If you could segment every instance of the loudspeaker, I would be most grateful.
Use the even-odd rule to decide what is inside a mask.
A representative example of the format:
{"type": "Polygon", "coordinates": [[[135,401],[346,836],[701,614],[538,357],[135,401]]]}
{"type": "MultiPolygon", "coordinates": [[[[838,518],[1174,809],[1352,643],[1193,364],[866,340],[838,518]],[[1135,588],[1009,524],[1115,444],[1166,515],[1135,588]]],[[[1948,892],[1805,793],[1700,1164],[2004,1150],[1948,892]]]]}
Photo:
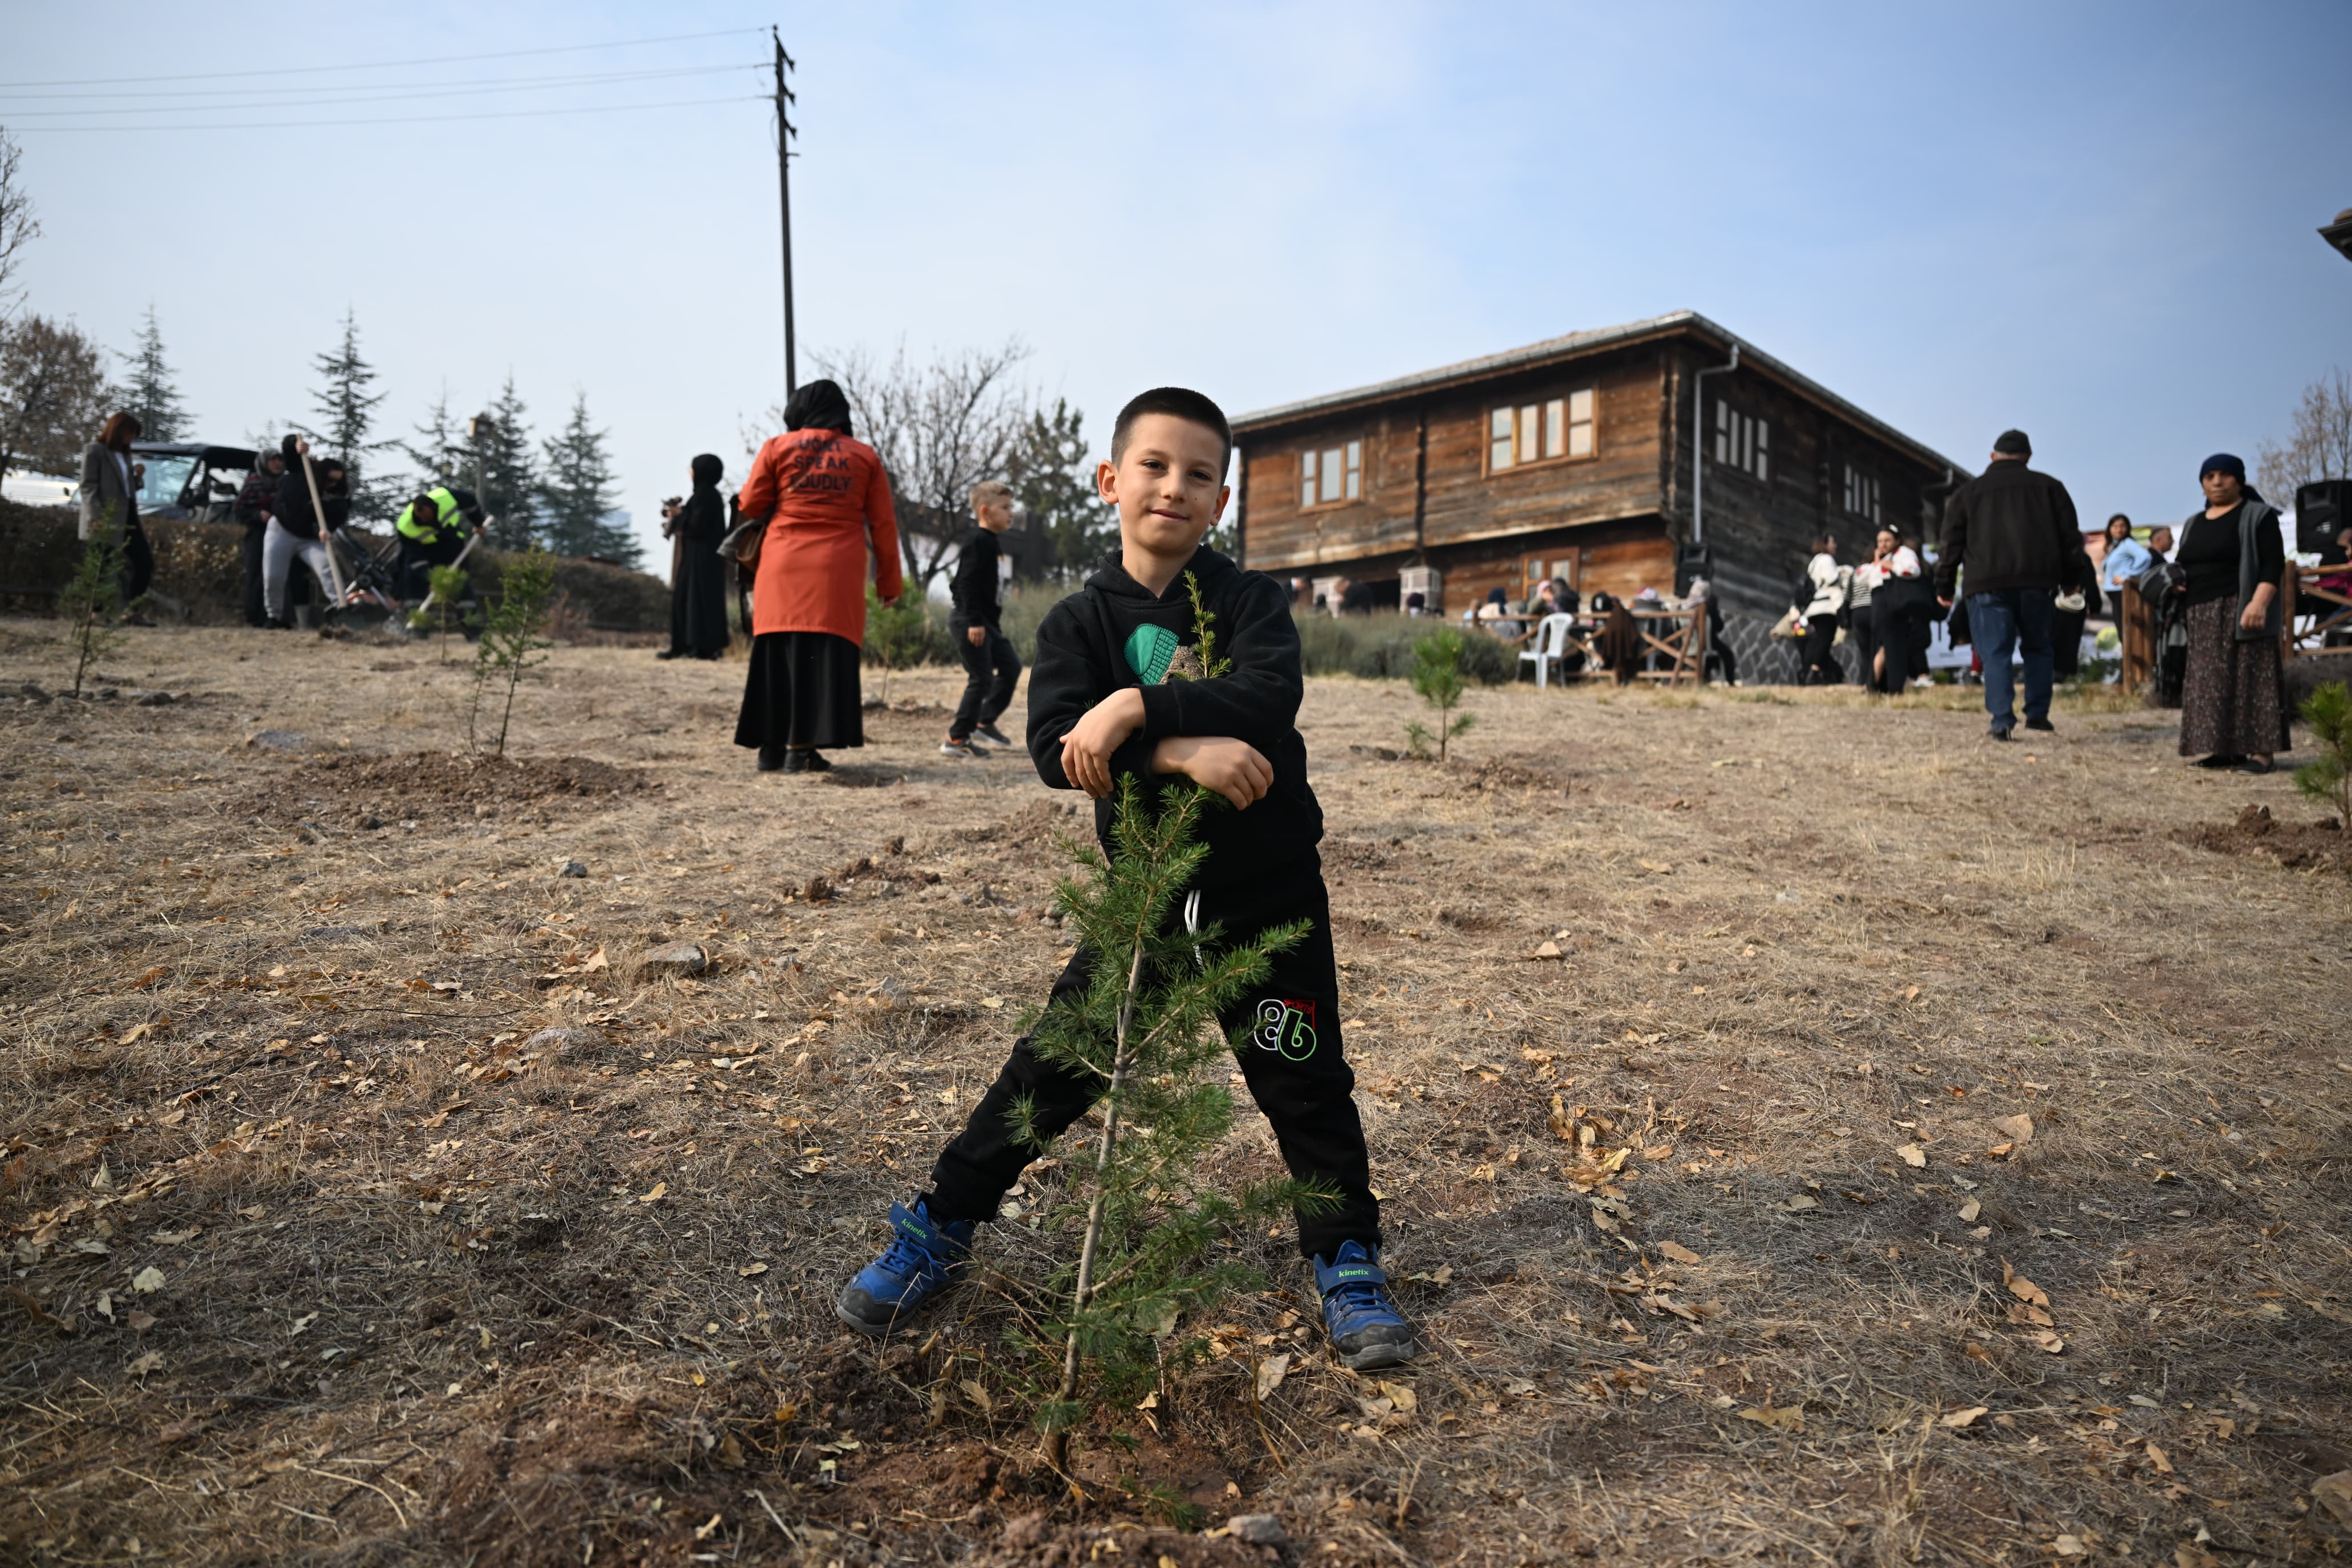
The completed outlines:
{"type": "Polygon", "coordinates": [[[2341,564],[2347,560],[2346,553],[2336,542],[2337,535],[2352,522],[2352,480],[2326,480],[2300,486],[2295,496],[2297,552],[2322,554],[2324,564],[2341,564]]]}

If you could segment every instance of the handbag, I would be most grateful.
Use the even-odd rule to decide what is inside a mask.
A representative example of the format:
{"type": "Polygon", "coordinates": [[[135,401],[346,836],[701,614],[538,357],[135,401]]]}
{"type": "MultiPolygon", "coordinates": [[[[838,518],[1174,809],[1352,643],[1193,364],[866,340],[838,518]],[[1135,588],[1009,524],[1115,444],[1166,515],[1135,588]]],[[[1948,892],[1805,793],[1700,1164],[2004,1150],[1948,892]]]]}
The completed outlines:
{"type": "MultiPolygon", "coordinates": [[[[739,516],[717,547],[717,552],[721,557],[734,560],[749,574],[756,571],[769,520],[765,517],[746,517],[739,516]]],[[[730,515],[735,513],[735,503],[730,500],[730,515]]]]}

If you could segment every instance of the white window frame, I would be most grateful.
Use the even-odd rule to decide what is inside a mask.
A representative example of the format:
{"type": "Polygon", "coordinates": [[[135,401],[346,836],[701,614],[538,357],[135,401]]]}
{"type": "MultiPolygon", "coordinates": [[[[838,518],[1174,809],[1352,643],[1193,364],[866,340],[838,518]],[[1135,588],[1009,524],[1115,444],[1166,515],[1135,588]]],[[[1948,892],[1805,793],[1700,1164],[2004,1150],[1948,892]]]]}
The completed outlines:
{"type": "Polygon", "coordinates": [[[1301,452],[1300,503],[1302,510],[1344,504],[1362,499],[1363,440],[1355,437],[1334,446],[1310,447],[1301,452]]]}
{"type": "Polygon", "coordinates": [[[1585,387],[1554,397],[1529,403],[1490,407],[1486,420],[1487,471],[1491,475],[1541,464],[1586,460],[1597,456],[1597,387],[1585,387]]]}
{"type": "Polygon", "coordinates": [[[1727,397],[1717,399],[1712,447],[1716,465],[1735,469],[1762,483],[1769,483],[1770,475],[1769,420],[1745,413],[1734,406],[1727,397]]]}
{"type": "Polygon", "coordinates": [[[1881,521],[1880,490],[1877,478],[1859,470],[1850,462],[1844,465],[1844,510],[1848,515],[1862,519],[1876,527],[1881,521]]]}

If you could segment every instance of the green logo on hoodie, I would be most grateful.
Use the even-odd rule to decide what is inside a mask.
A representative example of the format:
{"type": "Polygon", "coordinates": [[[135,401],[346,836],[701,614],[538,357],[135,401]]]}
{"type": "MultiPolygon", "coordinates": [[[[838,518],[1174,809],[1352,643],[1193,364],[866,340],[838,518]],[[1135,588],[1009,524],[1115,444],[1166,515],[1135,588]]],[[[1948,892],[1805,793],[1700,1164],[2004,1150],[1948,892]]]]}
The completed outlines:
{"type": "Polygon", "coordinates": [[[1143,685],[1157,685],[1164,679],[1181,647],[1177,635],[1164,627],[1147,624],[1137,627],[1126,641],[1123,651],[1127,661],[1143,685]]]}

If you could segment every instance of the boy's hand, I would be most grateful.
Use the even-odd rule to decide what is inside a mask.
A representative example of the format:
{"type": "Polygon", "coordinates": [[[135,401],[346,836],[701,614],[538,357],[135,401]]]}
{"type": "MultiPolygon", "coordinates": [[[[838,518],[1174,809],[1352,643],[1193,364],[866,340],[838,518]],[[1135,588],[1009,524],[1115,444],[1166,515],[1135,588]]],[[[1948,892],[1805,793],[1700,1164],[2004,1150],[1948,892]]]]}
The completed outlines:
{"type": "Polygon", "coordinates": [[[1244,809],[1268,794],[1274,778],[1271,764],[1254,746],[1233,737],[1167,737],[1155,745],[1152,759],[1153,772],[1179,773],[1226,798],[1237,809],[1244,809]]]}
{"type": "Polygon", "coordinates": [[[1114,791],[1109,764],[1110,756],[1141,726],[1144,716],[1140,689],[1124,687],[1090,709],[1063,738],[1063,768],[1067,780],[1094,798],[1107,798],[1114,791]]]}

